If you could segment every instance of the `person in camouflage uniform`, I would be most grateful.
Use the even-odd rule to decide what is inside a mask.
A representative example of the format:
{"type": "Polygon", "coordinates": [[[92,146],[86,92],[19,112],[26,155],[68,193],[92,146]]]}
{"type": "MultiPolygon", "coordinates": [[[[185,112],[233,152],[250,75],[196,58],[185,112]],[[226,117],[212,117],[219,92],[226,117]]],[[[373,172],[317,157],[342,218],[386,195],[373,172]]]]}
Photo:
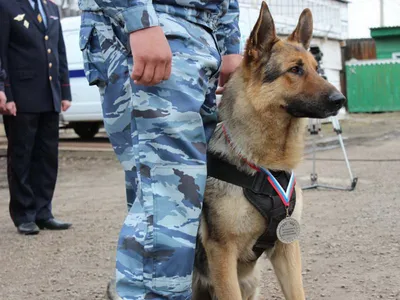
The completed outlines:
{"type": "Polygon", "coordinates": [[[223,87],[229,76],[240,63],[240,34],[238,25],[239,9],[237,0],[202,1],[198,0],[129,0],[79,0],[79,7],[83,11],[80,36],[80,45],[84,57],[86,77],[91,85],[97,85],[101,93],[105,127],[113,147],[125,171],[127,197],[129,211],[121,230],[117,249],[116,280],[117,293],[123,300],[150,299],[191,299],[191,286],[196,240],[206,180],[206,156],[207,142],[211,136],[217,122],[215,94],[219,75],[219,85],[223,87]]]}

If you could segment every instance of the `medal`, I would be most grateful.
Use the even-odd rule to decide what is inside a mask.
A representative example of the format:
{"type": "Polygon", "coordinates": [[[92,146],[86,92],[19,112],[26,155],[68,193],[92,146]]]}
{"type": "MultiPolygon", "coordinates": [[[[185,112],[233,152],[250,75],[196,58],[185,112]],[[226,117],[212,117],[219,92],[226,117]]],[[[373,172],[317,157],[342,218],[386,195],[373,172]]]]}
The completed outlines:
{"type": "Polygon", "coordinates": [[[268,180],[280,198],[286,209],[286,217],[281,221],[279,223],[276,231],[277,237],[281,242],[285,244],[289,244],[299,239],[300,233],[300,225],[298,221],[292,217],[289,216],[289,210],[290,200],[292,196],[295,186],[295,177],[293,171],[292,173],[286,190],[282,187],[276,178],[266,169],[262,169],[268,176],[268,180]]]}
{"type": "Polygon", "coordinates": [[[41,15],[39,14],[38,13],[37,18],[38,22],[41,23],[42,23],[43,20],[41,15]]]}
{"type": "Polygon", "coordinates": [[[287,217],[281,221],[278,225],[276,232],[279,240],[280,241],[285,244],[289,244],[297,240],[298,240],[300,233],[300,226],[299,222],[295,219],[291,217],[287,217]]]}

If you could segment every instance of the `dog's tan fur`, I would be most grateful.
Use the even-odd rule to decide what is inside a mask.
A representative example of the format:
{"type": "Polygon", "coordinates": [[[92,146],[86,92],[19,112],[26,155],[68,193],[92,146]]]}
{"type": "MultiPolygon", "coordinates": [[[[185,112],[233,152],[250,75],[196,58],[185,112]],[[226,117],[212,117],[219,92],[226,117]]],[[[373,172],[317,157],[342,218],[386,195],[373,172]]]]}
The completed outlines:
{"type": "MultiPolygon", "coordinates": [[[[324,109],[323,98],[336,89],[320,77],[316,71],[317,63],[307,50],[312,36],[312,16],[310,11],[306,10],[302,13],[297,28],[287,40],[280,40],[276,35],[273,20],[266,4],[263,3],[259,18],[248,41],[243,63],[230,80],[225,90],[220,108],[220,118],[229,132],[232,144],[228,143],[219,125],[216,130],[209,144],[209,151],[218,153],[240,169],[250,174],[255,173],[239,156],[239,154],[259,166],[276,170],[293,170],[301,160],[304,144],[304,127],[303,119],[295,117],[287,111],[298,98],[309,100],[310,111],[317,114],[324,109]],[[298,76],[290,71],[300,60],[304,74],[298,76]],[[265,68],[273,75],[263,81],[265,68]]],[[[205,250],[206,260],[202,262],[196,259],[193,281],[193,300],[257,300],[260,272],[252,249],[257,239],[266,229],[266,221],[256,209],[246,200],[240,187],[212,178],[208,178],[205,196],[204,208],[199,233],[199,242],[205,250]],[[199,270],[206,268],[206,272],[199,270]]],[[[305,300],[301,272],[301,261],[299,243],[283,244],[278,241],[274,249],[267,251],[286,300],[305,300]]],[[[292,216],[300,221],[302,206],[302,190],[296,187],[296,205],[292,216]]]]}

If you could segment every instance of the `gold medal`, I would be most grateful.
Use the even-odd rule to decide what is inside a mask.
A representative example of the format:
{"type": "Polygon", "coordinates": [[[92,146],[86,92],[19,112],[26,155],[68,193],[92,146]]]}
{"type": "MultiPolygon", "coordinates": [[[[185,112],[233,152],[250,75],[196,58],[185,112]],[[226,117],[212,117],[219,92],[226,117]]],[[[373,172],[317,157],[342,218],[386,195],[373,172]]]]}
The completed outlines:
{"type": "Polygon", "coordinates": [[[37,17],[37,21],[38,19],[39,23],[42,23],[43,21],[41,14],[38,14],[37,17]]]}

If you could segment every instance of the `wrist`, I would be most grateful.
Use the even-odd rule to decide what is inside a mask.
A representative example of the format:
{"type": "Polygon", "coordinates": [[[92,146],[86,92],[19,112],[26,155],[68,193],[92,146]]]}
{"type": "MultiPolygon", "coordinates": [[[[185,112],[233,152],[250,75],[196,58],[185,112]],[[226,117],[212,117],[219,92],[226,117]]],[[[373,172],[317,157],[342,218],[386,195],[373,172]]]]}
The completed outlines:
{"type": "Polygon", "coordinates": [[[122,12],[122,16],[124,20],[125,24],[125,32],[130,33],[151,27],[159,26],[159,21],[156,13],[154,8],[152,4],[149,4],[144,6],[134,6],[129,8],[122,12]]]}
{"type": "Polygon", "coordinates": [[[221,57],[223,58],[232,58],[237,59],[241,58],[239,59],[243,58],[243,55],[239,54],[226,54],[221,57]]]}
{"type": "Polygon", "coordinates": [[[129,35],[131,37],[141,36],[146,34],[150,31],[158,30],[162,30],[160,31],[163,32],[161,27],[158,25],[154,25],[156,26],[151,26],[134,31],[130,32],[129,35]]]}

